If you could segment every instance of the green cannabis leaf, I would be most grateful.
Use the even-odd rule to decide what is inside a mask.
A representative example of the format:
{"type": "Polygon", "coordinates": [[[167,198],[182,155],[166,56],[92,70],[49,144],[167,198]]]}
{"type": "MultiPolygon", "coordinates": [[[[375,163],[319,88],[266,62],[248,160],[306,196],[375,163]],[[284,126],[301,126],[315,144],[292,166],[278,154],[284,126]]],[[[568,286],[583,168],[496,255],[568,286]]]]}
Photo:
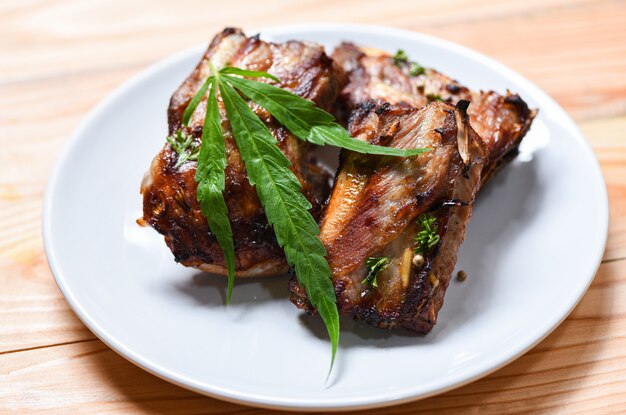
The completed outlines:
{"type": "Polygon", "coordinates": [[[431,150],[429,149],[402,149],[373,145],[361,140],[351,137],[348,131],[335,122],[335,117],[318,107],[311,101],[302,98],[288,91],[269,84],[242,78],[226,76],[227,81],[247,97],[267,110],[277,121],[283,125],[297,137],[303,140],[319,145],[331,145],[362,153],[394,156],[409,157],[431,150]]]}
{"type": "Polygon", "coordinates": [[[249,107],[226,80],[218,78],[220,89],[229,120],[251,184],[255,187],[269,223],[273,225],[278,243],[284,250],[288,263],[294,267],[298,280],[305,288],[310,301],[320,314],[326,325],[331,339],[332,347],[331,368],[335,358],[339,337],[339,319],[330,269],[325,259],[326,251],[318,237],[319,229],[316,222],[308,211],[312,206],[301,192],[302,188],[297,178],[289,168],[291,163],[278,147],[276,140],[267,127],[249,107]]]}
{"type": "Polygon", "coordinates": [[[274,81],[280,84],[280,80],[276,77],[266,72],[258,71],[245,70],[240,68],[227,66],[220,69],[219,73],[225,75],[238,75],[248,77],[266,78],[274,81]]]}
{"type": "Polygon", "coordinates": [[[217,87],[215,79],[208,83],[211,88],[207,102],[207,110],[202,133],[202,141],[198,159],[198,165],[195,178],[197,185],[197,197],[202,211],[223,252],[227,268],[228,284],[227,303],[230,303],[234,284],[235,264],[234,245],[231,225],[229,221],[227,208],[223,194],[225,187],[225,169],[227,164],[225,146],[223,139],[217,96],[217,87]]]}
{"type": "Polygon", "coordinates": [[[326,251],[319,238],[319,227],[309,211],[312,206],[302,193],[300,182],[290,169],[291,163],[278,147],[276,139],[240,94],[262,107],[299,139],[321,145],[328,144],[363,153],[405,157],[414,156],[430,149],[401,149],[378,146],[352,138],[348,132],[336,122],[334,117],[310,101],[275,86],[242,77],[266,78],[275,82],[280,82],[276,77],[265,72],[251,71],[228,66],[218,71],[209,63],[212,73],[202,85],[188,105],[183,115],[183,125],[187,126],[194,112],[205,95],[209,92],[196,173],[197,195],[202,211],[224,254],[228,271],[229,281],[228,302],[231,296],[235,267],[232,231],[224,198],[226,155],[217,96],[219,90],[235,141],[245,166],[250,184],[255,187],[269,223],[273,226],[278,243],[284,250],[287,261],[294,269],[297,279],[304,288],[311,303],[323,319],[330,337],[332,349],[331,370],[334,362],[339,340],[339,317],[330,267],[325,259],[326,251]]]}
{"type": "Polygon", "coordinates": [[[206,93],[210,85],[213,83],[214,77],[209,77],[204,83],[194,96],[188,105],[184,112],[182,121],[185,126],[188,125],[190,119],[199,104],[206,93]]]}

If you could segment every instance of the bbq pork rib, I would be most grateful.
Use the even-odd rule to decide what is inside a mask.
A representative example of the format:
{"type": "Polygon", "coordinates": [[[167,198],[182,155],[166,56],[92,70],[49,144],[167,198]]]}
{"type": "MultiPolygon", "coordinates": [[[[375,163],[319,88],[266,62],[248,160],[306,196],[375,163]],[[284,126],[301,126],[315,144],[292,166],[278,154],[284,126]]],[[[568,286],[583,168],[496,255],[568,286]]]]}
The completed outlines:
{"type": "Polygon", "coordinates": [[[411,75],[411,62],[397,62],[387,53],[373,49],[359,47],[351,43],[343,43],[333,52],[333,58],[346,72],[349,82],[339,95],[338,106],[342,113],[349,114],[357,107],[371,100],[377,100],[398,105],[420,108],[435,100],[440,100],[454,105],[461,100],[467,100],[471,103],[468,109],[470,123],[489,148],[489,162],[485,164],[483,175],[483,183],[501,166],[515,157],[520,143],[530,126],[536,114],[536,110],[530,110],[526,103],[516,94],[509,93],[501,95],[493,91],[473,91],[434,69],[424,68],[411,75]]]}
{"type": "MultiPolygon", "coordinates": [[[[330,109],[345,81],[342,70],[327,56],[320,45],[296,41],[278,44],[261,41],[258,37],[247,37],[239,29],[226,29],[215,37],[196,68],[172,96],[168,110],[168,122],[170,136],[181,130],[194,137],[195,144],[199,144],[206,110],[206,96],[194,113],[188,127],[182,127],[182,116],[189,102],[209,74],[209,61],[217,68],[228,65],[258,71],[265,71],[278,77],[282,82],[281,86],[302,97],[313,101],[322,108],[330,109]]],[[[197,200],[195,179],[196,161],[188,161],[177,168],[178,155],[167,143],[153,161],[142,182],[141,191],[143,198],[143,217],[139,222],[151,226],[164,236],[167,244],[178,262],[212,273],[227,274],[222,252],[201,211],[197,200]]],[[[282,249],[278,246],[272,229],[268,224],[255,190],[250,186],[224,110],[220,108],[227,155],[225,198],[234,235],[237,276],[255,276],[285,273],[288,269],[282,249]]],[[[276,122],[261,108],[256,105],[253,109],[267,125],[278,141],[280,149],[292,163],[292,170],[302,184],[304,194],[313,206],[312,212],[317,218],[328,193],[328,176],[309,154],[310,146],[296,138],[276,122]]]]}
{"type": "MultiPolygon", "coordinates": [[[[460,101],[456,108],[446,103],[432,103],[421,109],[372,103],[359,108],[353,115],[350,124],[350,132],[356,138],[373,143],[402,148],[429,147],[431,151],[412,158],[387,158],[343,152],[331,197],[322,220],[320,237],[328,252],[327,259],[331,269],[340,313],[349,314],[372,325],[383,328],[405,327],[423,333],[431,327],[443,296],[438,293],[447,282],[441,278],[451,274],[456,262],[456,251],[464,236],[464,226],[470,216],[471,204],[479,185],[486,149],[483,142],[469,124],[466,112],[467,101],[460,101]],[[429,211],[436,220],[442,242],[427,255],[422,256],[423,265],[415,267],[414,238],[420,230],[415,219],[429,211]],[[389,265],[376,276],[376,287],[364,283],[368,271],[366,262],[369,257],[389,257],[389,265]]],[[[302,287],[291,280],[292,300],[298,307],[311,310],[302,287]]]]}
{"type": "MultiPolygon", "coordinates": [[[[373,143],[405,148],[429,147],[434,150],[411,159],[396,159],[365,156],[343,150],[332,194],[321,221],[321,238],[327,250],[340,312],[380,328],[404,327],[422,334],[428,333],[434,325],[456,263],[458,250],[463,240],[476,193],[495,170],[517,154],[517,148],[535,115],[517,95],[502,96],[494,92],[473,92],[442,74],[430,69],[411,76],[409,63],[399,63],[387,54],[359,48],[352,44],[341,44],[332,56],[348,75],[349,82],[340,95],[338,110],[349,117],[349,130],[354,137],[373,143]],[[425,212],[434,220],[439,240],[432,248],[419,251],[414,238],[424,228],[417,219],[425,212]],[[369,257],[388,257],[388,266],[376,275],[377,286],[365,283],[368,270],[366,262],[369,257]]],[[[293,279],[290,283],[292,301],[300,308],[312,310],[301,287],[293,279]]]]}

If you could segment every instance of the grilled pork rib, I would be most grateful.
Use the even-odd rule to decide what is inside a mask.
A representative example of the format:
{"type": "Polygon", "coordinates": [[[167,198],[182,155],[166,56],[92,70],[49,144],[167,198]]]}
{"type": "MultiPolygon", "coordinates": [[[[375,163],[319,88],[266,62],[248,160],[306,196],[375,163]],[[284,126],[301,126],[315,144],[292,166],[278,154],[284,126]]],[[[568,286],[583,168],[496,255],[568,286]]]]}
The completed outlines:
{"type": "MultiPolygon", "coordinates": [[[[239,29],[226,29],[215,37],[200,62],[171,98],[168,113],[169,134],[173,134],[181,129],[194,137],[195,143],[199,145],[206,108],[206,98],[199,104],[187,128],[181,125],[182,116],[187,105],[209,74],[209,60],[217,68],[228,65],[246,69],[269,72],[281,79],[283,87],[300,96],[312,100],[320,107],[330,109],[345,81],[343,74],[319,45],[295,41],[277,44],[262,41],[257,37],[246,37],[239,29]]],[[[197,200],[195,179],[196,161],[189,161],[177,168],[178,155],[167,143],[153,161],[141,185],[144,204],[143,221],[164,235],[166,242],[178,262],[210,272],[222,274],[226,273],[222,252],[201,211],[197,200]]],[[[224,109],[220,107],[227,157],[225,197],[233,230],[236,259],[236,274],[242,277],[285,273],[289,268],[279,247],[255,191],[248,183],[246,172],[234,140],[224,109]]],[[[297,139],[275,121],[261,108],[254,105],[253,109],[267,125],[278,141],[280,149],[292,163],[292,170],[303,186],[303,192],[313,206],[312,213],[318,216],[328,192],[328,177],[309,153],[310,146],[297,139]]]]}
{"type": "Polygon", "coordinates": [[[489,162],[485,164],[483,175],[483,184],[499,166],[515,157],[520,142],[529,128],[536,114],[536,110],[530,110],[527,105],[518,95],[509,93],[503,96],[493,91],[471,91],[456,81],[433,69],[425,68],[416,75],[411,75],[411,66],[409,62],[397,63],[389,54],[376,50],[359,47],[351,43],[343,43],[333,52],[333,58],[344,70],[350,80],[340,94],[339,105],[341,111],[348,114],[358,106],[372,99],[379,100],[392,104],[420,108],[434,100],[441,100],[455,105],[459,100],[469,100],[471,104],[468,109],[470,123],[489,149],[489,162]]]}
{"type": "MultiPolygon", "coordinates": [[[[340,312],[352,315],[382,329],[400,326],[426,333],[433,324],[442,296],[437,293],[445,286],[456,261],[456,252],[463,236],[465,224],[469,218],[475,193],[478,188],[486,149],[482,141],[470,126],[465,112],[467,101],[460,101],[455,108],[448,104],[436,102],[419,109],[372,102],[356,111],[350,122],[350,132],[356,138],[373,143],[402,148],[428,147],[433,150],[410,159],[366,156],[348,151],[344,152],[331,197],[322,221],[320,237],[328,251],[327,259],[331,268],[340,312]],[[429,211],[436,217],[441,243],[424,256],[424,263],[418,267],[414,266],[414,239],[419,230],[416,220],[419,215],[429,211]],[[363,283],[367,274],[366,260],[370,257],[387,257],[390,261],[389,265],[377,275],[377,287],[363,283]]],[[[291,283],[292,301],[301,308],[311,309],[302,290],[293,279],[291,283]]]]}
{"type": "MultiPolygon", "coordinates": [[[[339,112],[350,116],[349,130],[357,138],[386,145],[404,147],[430,147],[434,149],[411,160],[391,160],[359,155],[344,150],[332,194],[321,223],[321,238],[327,250],[340,311],[374,326],[384,328],[404,327],[422,334],[428,333],[434,325],[456,262],[458,250],[463,240],[476,193],[497,168],[517,153],[517,148],[535,115],[517,95],[502,96],[494,92],[473,92],[431,68],[412,76],[409,63],[397,64],[390,55],[344,43],[335,50],[333,57],[348,75],[349,82],[340,95],[339,112]],[[415,236],[423,229],[416,219],[424,211],[434,218],[440,240],[438,244],[416,256],[415,236]],[[387,257],[390,264],[378,274],[376,288],[364,282],[368,271],[366,262],[369,257],[387,257]],[[453,113],[450,104],[458,106],[453,113]]],[[[301,287],[293,279],[290,284],[293,302],[299,307],[312,311],[301,287]]]]}

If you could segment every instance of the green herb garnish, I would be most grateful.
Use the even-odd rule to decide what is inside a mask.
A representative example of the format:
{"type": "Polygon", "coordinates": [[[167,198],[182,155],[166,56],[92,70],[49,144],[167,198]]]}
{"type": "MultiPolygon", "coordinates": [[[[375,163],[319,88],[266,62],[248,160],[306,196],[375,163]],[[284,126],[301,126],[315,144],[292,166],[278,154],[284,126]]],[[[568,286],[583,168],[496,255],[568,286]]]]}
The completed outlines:
{"type": "Polygon", "coordinates": [[[408,56],[404,50],[400,49],[399,49],[393,57],[394,65],[399,66],[408,62],[408,56]]]}
{"type": "Polygon", "coordinates": [[[424,255],[431,249],[439,243],[440,239],[438,232],[438,227],[435,218],[431,215],[426,213],[419,216],[417,220],[418,224],[421,228],[421,231],[416,235],[415,240],[416,245],[414,249],[415,253],[424,255]]]}
{"type": "Polygon", "coordinates": [[[167,142],[168,142],[173,150],[177,153],[178,157],[175,168],[179,167],[187,161],[196,161],[199,153],[199,146],[195,142],[193,136],[189,135],[183,131],[180,130],[175,132],[173,136],[166,137],[167,142]]]}
{"type": "Polygon", "coordinates": [[[375,288],[378,287],[377,282],[377,275],[387,267],[390,263],[390,259],[386,257],[374,258],[376,257],[369,257],[366,261],[366,266],[368,270],[367,276],[362,282],[364,285],[375,288]]]}
{"type": "Polygon", "coordinates": [[[429,102],[437,101],[438,102],[443,102],[442,96],[438,94],[427,94],[426,96],[429,102]]]}
{"type": "Polygon", "coordinates": [[[402,68],[409,64],[409,74],[412,76],[417,76],[425,73],[425,68],[419,64],[415,62],[409,61],[409,58],[405,51],[400,48],[393,57],[393,61],[396,66],[402,68]]]}
{"type": "Polygon", "coordinates": [[[313,102],[275,86],[243,77],[266,78],[279,83],[277,78],[264,72],[250,71],[232,67],[226,67],[216,71],[210,63],[211,74],[191,100],[183,115],[183,124],[187,125],[199,103],[210,89],[196,174],[197,194],[203,213],[223,252],[228,269],[229,283],[228,302],[231,295],[234,276],[234,255],[232,231],[224,198],[226,156],[217,97],[219,91],[238,148],[245,166],[250,184],[255,187],[269,223],[273,226],[278,243],[284,250],[287,261],[294,269],[298,280],[306,290],[308,298],[323,319],[330,337],[332,348],[331,370],[335,358],[339,337],[339,317],[330,268],[325,258],[326,250],[318,237],[319,227],[309,211],[312,206],[303,195],[300,183],[290,168],[291,163],[278,147],[276,139],[240,94],[262,107],[299,139],[321,145],[328,144],[363,153],[407,157],[419,154],[430,149],[400,149],[373,145],[351,137],[349,133],[337,123],[332,115],[315,106],[313,102]]]}
{"type": "Polygon", "coordinates": [[[417,76],[425,73],[425,68],[419,64],[415,62],[411,62],[410,65],[409,74],[412,76],[417,76]]]}

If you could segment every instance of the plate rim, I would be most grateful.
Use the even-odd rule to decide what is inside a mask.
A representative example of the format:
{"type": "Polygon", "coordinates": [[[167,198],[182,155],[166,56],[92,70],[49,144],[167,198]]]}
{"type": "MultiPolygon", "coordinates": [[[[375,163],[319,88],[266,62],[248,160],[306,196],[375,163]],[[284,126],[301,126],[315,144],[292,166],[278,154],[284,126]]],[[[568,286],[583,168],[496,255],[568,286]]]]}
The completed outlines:
{"type": "Polygon", "coordinates": [[[490,374],[507,365],[537,345],[558,327],[578,304],[595,278],[605,251],[609,221],[608,193],[600,165],[590,145],[567,112],[546,93],[532,82],[511,69],[489,57],[462,45],[430,35],[409,30],[377,25],[332,22],[278,25],[248,31],[270,36],[292,33],[322,33],[330,31],[341,31],[348,37],[357,33],[367,32],[389,37],[401,37],[409,41],[424,42],[484,63],[521,85],[534,96],[545,112],[554,114],[564,121],[563,126],[577,143],[583,147],[587,157],[593,167],[601,196],[598,201],[602,211],[598,234],[601,240],[596,249],[595,258],[585,282],[580,288],[576,299],[568,308],[553,314],[560,316],[545,323],[526,336],[522,346],[498,354],[468,376],[462,370],[455,376],[456,380],[441,383],[445,384],[424,393],[415,388],[407,387],[384,395],[323,401],[316,399],[277,399],[199,382],[177,374],[137,354],[119,342],[96,322],[77,299],[63,276],[52,242],[51,215],[61,172],[92,122],[105,109],[147,77],[190,55],[197,54],[206,49],[206,44],[201,44],[171,55],[148,66],[117,87],[89,111],[88,115],[82,119],[63,148],[52,170],[45,189],[42,213],[42,229],[44,249],[49,267],[57,285],[69,306],[85,326],[111,349],[137,366],[160,378],[189,390],[224,401],[270,409],[310,411],[345,411],[377,408],[401,404],[422,399],[460,387],[490,374]]]}

